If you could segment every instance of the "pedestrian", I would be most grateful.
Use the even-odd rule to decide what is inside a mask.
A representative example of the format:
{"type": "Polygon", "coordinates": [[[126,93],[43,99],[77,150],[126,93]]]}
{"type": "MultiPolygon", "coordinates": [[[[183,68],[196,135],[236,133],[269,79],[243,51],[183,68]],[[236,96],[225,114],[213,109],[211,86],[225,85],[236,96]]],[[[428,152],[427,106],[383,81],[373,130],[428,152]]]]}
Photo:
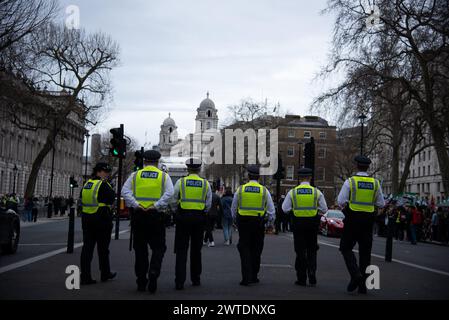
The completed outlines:
{"type": "Polygon", "coordinates": [[[91,277],[91,263],[95,246],[97,244],[98,257],[101,274],[101,281],[105,282],[116,277],[117,273],[110,270],[109,252],[109,248],[113,224],[112,223],[112,214],[111,207],[115,199],[115,193],[111,186],[107,180],[110,174],[111,170],[110,166],[106,163],[100,162],[94,167],[92,176],[86,183],[81,191],[82,207],[82,217],[83,245],[81,253],[81,285],[87,285],[96,283],[96,280],[91,277]]]}
{"type": "Polygon", "coordinates": [[[307,279],[308,277],[310,286],[316,286],[317,281],[316,276],[318,243],[317,238],[320,221],[320,216],[317,212],[326,213],[328,209],[323,193],[316,188],[310,185],[313,171],[308,168],[301,168],[298,172],[300,184],[288,192],[287,196],[282,205],[282,209],[285,214],[293,211],[292,222],[292,226],[296,256],[295,266],[297,277],[296,285],[307,286],[307,279]]]}
{"type": "Polygon", "coordinates": [[[354,159],[357,165],[358,173],[350,178],[346,180],[338,196],[338,204],[342,208],[345,215],[344,223],[344,227],[340,243],[340,249],[351,277],[347,290],[351,292],[357,289],[359,293],[366,294],[367,290],[365,281],[367,277],[366,269],[371,263],[371,257],[373,224],[376,216],[375,207],[382,208],[385,204],[381,187],[378,180],[369,176],[367,172],[371,163],[370,159],[364,156],[358,156],[354,159]],[[357,265],[357,260],[354,254],[353,249],[357,242],[359,246],[359,265],[357,265]]]}
{"type": "Polygon", "coordinates": [[[211,207],[207,214],[206,219],[206,227],[204,237],[203,245],[208,245],[208,247],[213,247],[215,246],[214,239],[213,235],[214,227],[219,216],[221,216],[220,210],[221,212],[221,206],[220,197],[217,193],[216,194],[217,190],[213,190],[212,195],[212,200],[211,207]]]}
{"type": "Polygon", "coordinates": [[[199,174],[202,164],[200,159],[190,158],[186,162],[188,172],[187,176],[180,179],[176,182],[174,189],[174,195],[172,201],[172,208],[176,209],[175,250],[176,257],[175,276],[175,284],[176,290],[183,290],[186,277],[187,254],[189,249],[189,241],[190,243],[190,274],[193,287],[201,285],[202,262],[201,253],[202,245],[207,213],[211,207],[212,201],[212,192],[208,181],[200,177],[199,174]]]}
{"type": "Polygon", "coordinates": [[[231,209],[233,197],[232,188],[230,187],[226,187],[225,189],[225,193],[221,199],[221,205],[223,214],[222,215],[222,222],[224,239],[224,243],[227,247],[228,246],[232,244],[232,239],[233,219],[231,209]]]}
{"type": "Polygon", "coordinates": [[[25,197],[24,210],[24,218],[23,220],[28,222],[32,222],[33,219],[32,214],[33,206],[34,206],[32,197],[27,197],[26,199],[25,197]]]}
{"type": "Polygon", "coordinates": [[[53,198],[53,204],[55,218],[60,212],[60,206],[61,200],[60,202],[60,197],[57,196],[53,198]]]}
{"type": "MultiPolygon", "coordinates": [[[[434,211],[432,215],[431,222],[431,231],[432,229],[431,236],[431,240],[434,241],[438,241],[438,223],[439,225],[438,218],[438,212],[436,211],[434,211]]],[[[440,209],[439,207],[438,210],[440,209]]]]}
{"type": "Polygon", "coordinates": [[[242,279],[239,285],[246,286],[259,282],[258,274],[260,270],[260,262],[264,244],[265,228],[265,221],[273,222],[275,218],[275,209],[271,195],[265,186],[261,185],[258,181],[260,174],[258,165],[249,165],[247,169],[249,182],[239,187],[234,195],[231,210],[234,219],[236,219],[239,235],[239,241],[237,247],[240,254],[242,279]]]}
{"type": "Polygon", "coordinates": [[[133,246],[135,254],[135,270],[138,291],[145,291],[148,283],[148,289],[150,293],[155,293],[157,289],[157,281],[160,274],[163,258],[166,251],[166,238],[165,211],[173,194],[173,186],[172,181],[169,175],[158,168],[158,165],[161,155],[158,151],[152,150],[148,150],[143,153],[144,168],[130,175],[122,189],[122,195],[126,202],[128,208],[132,208],[131,220],[133,233],[133,246]],[[152,251],[151,261],[149,263],[148,250],[149,245],[152,251]]]}
{"type": "Polygon", "coordinates": [[[61,209],[60,214],[60,216],[64,216],[66,212],[68,203],[67,202],[67,201],[65,197],[61,197],[61,202],[60,206],[61,204],[60,211],[61,209]]]}
{"type": "Polygon", "coordinates": [[[38,210],[38,206],[39,200],[36,198],[34,198],[33,201],[34,204],[32,210],[32,220],[33,222],[37,222],[38,210]]]}

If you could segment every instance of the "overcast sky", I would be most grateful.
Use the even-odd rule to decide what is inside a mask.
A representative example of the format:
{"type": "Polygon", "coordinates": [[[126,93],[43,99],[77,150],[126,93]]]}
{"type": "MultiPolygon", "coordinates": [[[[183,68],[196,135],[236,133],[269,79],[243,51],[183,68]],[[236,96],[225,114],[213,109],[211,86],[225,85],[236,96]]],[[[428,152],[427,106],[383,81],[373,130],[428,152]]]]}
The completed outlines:
{"type": "Polygon", "coordinates": [[[114,99],[111,112],[106,120],[94,128],[92,132],[104,132],[124,122],[126,134],[135,137],[141,145],[145,143],[158,144],[160,125],[170,111],[178,126],[180,138],[193,131],[196,109],[208,91],[218,110],[219,120],[228,118],[227,106],[237,103],[243,98],[280,102],[283,111],[302,115],[309,114],[309,105],[313,98],[322,88],[321,83],[312,81],[322,65],[326,63],[330,44],[333,21],[331,16],[321,15],[320,11],[326,7],[326,1],[270,0],[189,0],[131,0],[126,2],[114,0],[60,0],[62,9],[69,5],[77,5],[80,9],[80,26],[90,31],[102,31],[112,36],[121,46],[121,66],[113,72],[114,99]]]}

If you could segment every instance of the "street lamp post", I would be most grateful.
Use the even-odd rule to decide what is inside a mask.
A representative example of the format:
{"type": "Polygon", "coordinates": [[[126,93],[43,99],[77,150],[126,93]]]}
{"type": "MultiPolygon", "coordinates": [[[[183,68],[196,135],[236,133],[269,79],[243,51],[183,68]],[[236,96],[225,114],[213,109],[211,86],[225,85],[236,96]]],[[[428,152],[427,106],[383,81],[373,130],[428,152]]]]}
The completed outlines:
{"type": "Polygon", "coordinates": [[[16,184],[16,177],[18,169],[16,165],[14,165],[13,172],[14,177],[13,186],[13,194],[15,194],[16,184]]]}
{"type": "Polygon", "coordinates": [[[364,156],[364,121],[367,117],[366,115],[362,114],[357,118],[361,120],[361,138],[360,151],[360,155],[364,156]]]}
{"type": "MultiPolygon", "coordinates": [[[[298,171],[301,167],[301,152],[302,144],[303,144],[302,142],[298,142],[298,171]]],[[[298,177],[298,186],[300,182],[299,172],[297,173],[298,177]]]]}
{"type": "Polygon", "coordinates": [[[85,164],[85,168],[84,181],[83,186],[86,183],[87,179],[87,174],[88,158],[88,152],[89,136],[90,138],[89,132],[86,132],[85,136],[86,138],[86,147],[85,164]]]}

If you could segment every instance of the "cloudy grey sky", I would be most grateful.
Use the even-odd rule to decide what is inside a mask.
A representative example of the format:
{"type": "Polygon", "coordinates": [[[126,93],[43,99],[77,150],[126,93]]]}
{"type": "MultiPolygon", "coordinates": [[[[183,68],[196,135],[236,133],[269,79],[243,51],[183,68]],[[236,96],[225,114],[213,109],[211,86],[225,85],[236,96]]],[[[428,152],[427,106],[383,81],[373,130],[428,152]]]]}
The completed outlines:
{"type": "Polygon", "coordinates": [[[267,99],[272,102],[279,102],[285,112],[306,115],[313,97],[322,89],[321,83],[312,82],[315,75],[326,61],[331,38],[333,18],[319,13],[327,5],[325,0],[310,1],[288,0],[224,0],[131,0],[126,2],[115,0],[61,0],[61,6],[76,5],[80,8],[80,25],[89,31],[101,31],[111,35],[121,46],[121,66],[113,72],[114,99],[109,117],[92,131],[103,132],[123,122],[127,134],[136,138],[140,144],[148,143],[157,144],[160,125],[170,111],[175,119],[181,138],[193,130],[196,109],[209,90],[210,97],[216,104],[221,121],[228,117],[227,106],[237,103],[243,98],[251,97],[256,100],[267,99]]]}

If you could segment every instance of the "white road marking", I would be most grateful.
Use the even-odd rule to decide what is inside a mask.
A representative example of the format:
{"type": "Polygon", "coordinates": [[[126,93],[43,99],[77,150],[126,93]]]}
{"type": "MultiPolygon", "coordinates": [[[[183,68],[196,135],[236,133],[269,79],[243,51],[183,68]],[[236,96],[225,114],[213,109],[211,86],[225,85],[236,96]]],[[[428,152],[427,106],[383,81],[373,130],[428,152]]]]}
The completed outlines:
{"type": "Polygon", "coordinates": [[[259,266],[264,267],[282,268],[293,268],[293,266],[292,265],[284,264],[262,264],[259,266]]]}
{"type": "MultiPolygon", "coordinates": [[[[447,272],[428,267],[401,260],[396,259],[392,259],[392,262],[394,262],[412,267],[423,270],[431,272],[442,275],[449,276],[449,272],[447,272]]],[[[337,248],[339,249],[339,245],[337,245],[323,241],[319,240],[318,243],[324,245],[332,247],[337,248]]],[[[385,257],[381,255],[375,254],[372,253],[371,256],[381,259],[385,259],[385,257]]],[[[285,238],[289,239],[293,239],[293,236],[282,236],[285,238]]],[[[354,250],[354,252],[358,252],[358,250],[354,250]]]]}
{"type": "MultiPolygon", "coordinates": [[[[67,251],[66,247],[59,249],[48,252],[40,255],[23,260],[0,268],[0,274],[19,268],[33,263],[39,261],[46,259],[59,254],[67,251]]],[[[81,247],[84,244],[81,242],[74,244],[74,249],[81,247]]],[[[119,234],[123,234],[124,233],[129,232],[129,228],[128,230],[124,230],[119,232],[119,234]]],[[[112,233],[111,236],[115,236],[115,233],[112,233]]]]}
{"type": "Polygon", "coordinates": [[[19,244],[19,246],[53,246],[58,245],[58,246],[62,245],[66,245],[68,243],[43,243],[41,244],[19,244]]]}

